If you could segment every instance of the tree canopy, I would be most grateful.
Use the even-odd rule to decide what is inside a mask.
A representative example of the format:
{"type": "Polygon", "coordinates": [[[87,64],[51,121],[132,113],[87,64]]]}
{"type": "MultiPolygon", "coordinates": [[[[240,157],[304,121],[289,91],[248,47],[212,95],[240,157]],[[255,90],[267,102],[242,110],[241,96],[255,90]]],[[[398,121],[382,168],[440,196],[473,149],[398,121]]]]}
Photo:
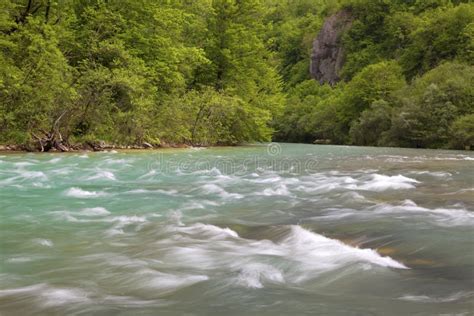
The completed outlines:
{"type": "Polygon", "coordinates": [[[322,139],[341,144],[463,148],[473,144],[473,116],[474,5],[468,1],[450,0],[294,0],[38,0],[2,0],[0,4],[0,143],[33,144],[40,133],[56,131],[70,144],[100,141],[125,145],[147,142],[156,145],[167,143],[200,145],[229,144],[272,140],[306,142],[322,139]],[[340,10],[348,10],[355,19],[341,41],[345,52],[345,62],[340,74],[343,80],[334,86],[322,85],[310,78],[309,67],[312,45],[325,20],[340,10]]]}

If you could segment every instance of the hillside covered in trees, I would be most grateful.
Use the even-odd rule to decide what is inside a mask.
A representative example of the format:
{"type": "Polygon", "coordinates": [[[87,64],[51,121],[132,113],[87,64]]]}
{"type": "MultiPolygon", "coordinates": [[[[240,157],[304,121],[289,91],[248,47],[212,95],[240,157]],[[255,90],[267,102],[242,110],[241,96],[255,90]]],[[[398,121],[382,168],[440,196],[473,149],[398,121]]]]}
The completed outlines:
{"type": "Polygon", "coordinates": [[[67,145],[104,141],[111,144],[186,144],[199,145],[232,144],[261,141],[313,142],[317,140],[337,144],[439,148],[465,148],[474,143],[474,3],[457,0],[119,0],[2,0],[0,6],[0,144],[25,144],[27,148],[38,148],[39,138],[54,137],[67,145]],[[327,20],[343,12],[348,21],[336,44],[343,52],[335,81],[326,82],[312,78],[310,68],[314,42],[327,20]]]}

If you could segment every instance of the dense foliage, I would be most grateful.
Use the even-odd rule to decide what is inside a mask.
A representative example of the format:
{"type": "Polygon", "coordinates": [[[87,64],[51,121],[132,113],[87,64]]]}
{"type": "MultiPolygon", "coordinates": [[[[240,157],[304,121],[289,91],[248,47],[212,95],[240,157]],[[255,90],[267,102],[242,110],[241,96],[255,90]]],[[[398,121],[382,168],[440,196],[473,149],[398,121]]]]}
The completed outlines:
{"type": "Polygon", "coordinates": [[[94,142],[100,140],[116,144],[165,143],[186,143],[195,145],[233,144],[274,139],[285,141],[311,142],[317,139],[326,139],[333,143],[344,144],[463,148],[473,143],[474,7],[469,1],[438,0],[164,0],[4,0],[0,2],[0,143],[34,143],[37,134],[57,130],[70,143],[94,142]],[[333,88],[310,79],[309,68],[312,43],[327,17],[341,9],[349,10],[354,17],[352,28],[342,37],[347,59],[341,73],[342,81],[333,88]]]}
{"type": "MultiPolygon", "coordinates": [[[[349,10],[354,19],[350,29],[343,37],[342,44],[345,50],[346,60],[340,75],[344,80],[333,87],[321,85],[299,69],[308,68],[310,43],[303,39],[306,34],[315,37],[314,27],[306,28],[304,24],[295,23],[295,28],[286,34],[294,34],[295,41],[300,45],[298,51],[279,50],[279,54],[285,66],[283,74],[291,74],[284,87],[288,94],[285,110],[278,120],[276,138],[280,140],[303,141],[325,140],[338,144],[350,144],[374,146],[398,146],[432,148],[465,148],[474,145],[474,121],[474,4],[468,1],[426,0],[341,0],[336,7],[325,6],[329,12],[322,10],[314,16],[311,10],[304,10],[296,13],[288,8],[294,5],[290,2],[280,11],[290,17],[282,17],[282,21],[303,21],[310,15],[314,25],[321,25],[320,17],[342,9],[349,10]],[[306,63],[305,67],[300,67],[299,62],[306,63]]],[[[305,1],[307,5],[317,10],[319,1],[305,1]]]]}
{"type": "Polygon", "coordinates": [[[70,142],[102,140],[112,143],[127,144],[146,142],[157,144],[161,142],[204,144],[232,144],[247,141],[269,141],[273,132],[269,124],[283,106],[284,96],[281,92],[281,83],[273,54],[266,46],[266,38],[270,25],[265,21],[266,9],[260,0],[236,1],[219,0],[177,1],[135,0],[107,1],[103,0],[3,0],[0,9],[0,142],[29,142],[35,133],[57,127],[70,142]]]}

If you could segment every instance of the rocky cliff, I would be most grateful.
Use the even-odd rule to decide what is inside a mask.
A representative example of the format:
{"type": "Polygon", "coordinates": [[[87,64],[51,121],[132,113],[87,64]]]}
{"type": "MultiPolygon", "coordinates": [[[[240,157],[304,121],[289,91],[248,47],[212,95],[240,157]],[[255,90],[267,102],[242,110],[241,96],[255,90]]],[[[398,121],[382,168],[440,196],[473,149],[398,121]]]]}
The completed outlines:
{"type": "Polygon", "coordinates": [[[318,80],[321,84],[326,83],[333,85],[340,80],[339,73],[344,63],[344,52],[341,41],[342,36],[351,26],[353,19],[351,14],[348,10],[343,10],[329,17],[325,22],[320,32],[314,42],[311,58],[311,63],[310,70],[312,78],[318,80]]]}

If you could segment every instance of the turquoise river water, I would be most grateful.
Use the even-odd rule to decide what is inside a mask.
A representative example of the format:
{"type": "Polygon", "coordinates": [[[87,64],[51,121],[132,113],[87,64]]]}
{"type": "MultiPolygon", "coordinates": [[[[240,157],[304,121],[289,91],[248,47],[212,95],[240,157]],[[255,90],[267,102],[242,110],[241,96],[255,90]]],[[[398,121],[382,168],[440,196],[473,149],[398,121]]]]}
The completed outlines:
{"type": "Polygon", "coordinates": [[[0,154],[0,315],[464,315],[474,315],[474,154],[470,152],[281,144],[270,144],[247,147],[151,151],[54,154],[0,154]]]}

